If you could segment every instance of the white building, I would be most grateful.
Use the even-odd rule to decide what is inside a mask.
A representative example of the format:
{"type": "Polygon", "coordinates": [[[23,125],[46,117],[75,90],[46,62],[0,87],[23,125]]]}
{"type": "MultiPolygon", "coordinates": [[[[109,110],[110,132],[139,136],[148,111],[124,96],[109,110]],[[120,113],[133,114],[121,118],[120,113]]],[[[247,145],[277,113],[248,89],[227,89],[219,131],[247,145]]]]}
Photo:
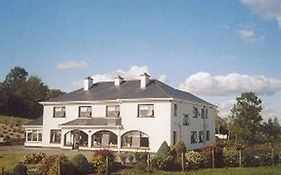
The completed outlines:
{"type": "Polygon", "coordinates": [[[66,149],[80,149],[91,150],[105,148],[117,151],[145,151],[156,152],[164,140],[169,144],[174,144],[179,141],[183,141],[188,149],[195,149],[210,145],[215,143],[215,119],[217,112],[215,106],[189,93],[175,89],[157,80],[150,79],[150,76],[145,73],[140,76],[140,80],[125,80],[119,76],[115,78],[113,82],[100,82],[94,83],[91,78],[84,79],[84,88],[68,93],[45,102],[41,102],[44,108],[42,117],[25,125],[26,137],[25,146],[56,147],[66,149]]]}

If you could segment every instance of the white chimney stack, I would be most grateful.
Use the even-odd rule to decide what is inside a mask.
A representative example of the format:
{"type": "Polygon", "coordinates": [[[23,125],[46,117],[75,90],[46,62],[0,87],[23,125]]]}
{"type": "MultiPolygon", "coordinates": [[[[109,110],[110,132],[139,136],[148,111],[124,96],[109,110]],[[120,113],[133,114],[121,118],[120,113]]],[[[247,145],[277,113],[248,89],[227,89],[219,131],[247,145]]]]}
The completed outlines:
{"type": "Polygon", "coordinates": [[[144,73],[140,75],[140,81],[141,79],[140,84],[140,88],[146,88],[146,87],[149,83],[150,79],[150,75],[146,74],[148,73],[144,73]]]}
{"type": "Polygon", "coordinates": [[[86,91],[90,89],[90,88],[93,84],[93,79],[90,77],[86,77],[84,80],[84,90],[86,91]]]}
{"type": "Polygon", "coordinates": [[[114,85],[116,86],[120,86],[120,85],[124,80],[124,78],[118,75],[118,76],[114,78],[114,85]]]}

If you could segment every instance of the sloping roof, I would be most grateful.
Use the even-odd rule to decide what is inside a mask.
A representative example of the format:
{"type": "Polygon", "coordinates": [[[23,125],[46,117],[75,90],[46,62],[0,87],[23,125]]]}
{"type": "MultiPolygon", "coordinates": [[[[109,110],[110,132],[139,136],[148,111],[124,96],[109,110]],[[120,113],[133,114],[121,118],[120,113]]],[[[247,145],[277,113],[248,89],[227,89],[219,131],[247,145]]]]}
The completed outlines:
{"type": "Polygon", "coordinates": [[[42,116],[40,117],[39,117],[36,119],[25,124],[26,125],[33,125],[38,126],[43,125],[43,116],[42,116]]]}
{"type": "Polygon", "coordinates": [[[127,99],[150,98],[173,98],[185,100],[192,102],[196,102],[201,103],[208,105],[213,105],[209,103],[190,93],[173,88],[157,80],[152,79],[149,83],[146,88],[142,89],[140,87],[140,80],[131,80],[122,82],[119,86],[115,86],[113,82],[99,82],[92,85],[88,91],[84,91],[83,88],[77,90],[49,100],[49,102],[54,102],[77,101],[99,101],[106,100],[127,99]]]}
{"type": "Polygon", "coordinates": [[[81,118],[75,119],[71,121],[61,124],[63,126],[71,125],[72,126],[87,125],[107,125],[107,119],[105,118],[99,118],[101,117],[97,118],[93,117],[94,118],[81,118]]]}

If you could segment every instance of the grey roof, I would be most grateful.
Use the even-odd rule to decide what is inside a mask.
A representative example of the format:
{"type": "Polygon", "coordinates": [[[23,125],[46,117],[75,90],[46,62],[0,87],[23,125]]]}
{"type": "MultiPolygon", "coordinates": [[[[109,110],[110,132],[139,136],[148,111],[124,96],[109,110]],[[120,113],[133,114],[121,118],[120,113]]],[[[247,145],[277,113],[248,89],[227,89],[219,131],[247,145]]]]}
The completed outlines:
{"type": "Polygon", "coordinates": [[[26,125],[33,125],[38,126],[43,125],[43,117],[41,117],[43,116],[39,117],[36,119],[25,124],[26,125]]]}
{"type": "Polygon", "coordinates": [[[83,125],[107,125],[108,123],[106,118],[96,117],[94,118],[81,118],[75,119],[71,121],[61,124],[63,126],[65,126],[69,125],[73,126],[78,125],[76,126],[83,125]]]}
{"type": "Polygon", "coordinates": [[[108,100],[125,99],[148,98],[173,98],[185,100],[192,102],[196,102],[201,103],[208,105],[213,105],[209,103],[190,93],[173,88],[157,80],[152,79],[149,83],[145,89],[140,88],[140,80],[131,80],[122,82],[119,86],[115,86],[113,82],[99,82],[92,85],[88,91],[83,90],[83,88],[79,89],[49,100],[49,102],[54,102],[77,101],[97,101],[108,100]]]}

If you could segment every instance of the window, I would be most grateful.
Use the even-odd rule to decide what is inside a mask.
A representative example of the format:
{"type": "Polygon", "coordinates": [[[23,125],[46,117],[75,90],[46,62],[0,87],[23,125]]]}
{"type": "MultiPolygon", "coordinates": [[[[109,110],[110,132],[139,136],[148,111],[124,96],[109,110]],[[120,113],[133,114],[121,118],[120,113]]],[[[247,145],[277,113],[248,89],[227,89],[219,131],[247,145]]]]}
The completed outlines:
{"type": "Polygon", "coordinates": [[[201,110],[201,118],[204,119],[205,117],[205,109],[203,107],[201,110]]]}
{"type": "Polygon", "coordinates": [[[106,106],[106,116],[109,117],[119,117],[120,115],[120,109],[119,105],[109,105],[111,106],[106,106]]]}
{"type": "Polygon", "coordinates": [[[210,131],[208,129],[206,132],[206,141],[209,141],[210,139],[210,131]]]}
{"type": "Polygon", "coordinates": [[[190,125],[190,120],[188,115],[186,114],[184,114],[183,121],[183,125],[185,126],[190,125]]]}
{"type": "Polygon", "coordinates": [[[96,132],[96,133],[92,135],[92,147],[107,146],[113,147],[117,147],[117,135],[110,131],[100,131],[96,132]]]}
{"type": "Polygon", "coordinates": [[[92,107],[90,106],[80,106],[79,109],[79,117],[91,117],[92,115],[92,107]]]}
{"type": "Polygon", "coordinates": [[[197,132],[195,131],[191,131],[191,144],[197,143],[197,132]]]}
{"type": "Polygon", "coordinates": [[[60,143],[61,141],[61,130],[51,130],[50,133],[50,143],[60,143]]]}
{"type": "Polygon", "coordinates": [[[177,104],[174,104],[174,116],[177,116],[177,104]]]}
{"type": "Polygon", "coordinates": [[[208,109],[206,107],[205,112],[205,118],[208,118],[208,109]]]}
{"type": "Polygon", "coordinates": [[[198,118],[198,116],[200,116],[199,112],[197,107],[193,107],[193,118],[198,118]]]}
{"type": "Polygon", "coordinates": [[[138,147],[136,148],[141,147],[148,148],[149,146],[149,139],[148,135],[140,131],[131,131],[126,133],[121,137],[122,147],[138,147]]]}
{"type": "Polygon", "coordinates": [[[154,117],[154,105],[152,104],[142,104],[138,105],[138,117],[154,117]]]}
{"type": "Polygon", "coordinates": [[[199,138],[198,142],[201,143],[203,142],[204,138],[204,132],[203,131],[199,131],[199,138]]]}
{"type": "Polygon", "coordinates": [[[53,117],[55,117],[60,118],[65,117],[65,107],[54,107],[53,113],[53,117]]]}
{"type": "Polygon", "coordinates": [[[41,142],[42,140],[42,131],[40,130],[30,130],[26,131],[26,136],[27,134],[26,141],[29,142],[41,142]]]}

